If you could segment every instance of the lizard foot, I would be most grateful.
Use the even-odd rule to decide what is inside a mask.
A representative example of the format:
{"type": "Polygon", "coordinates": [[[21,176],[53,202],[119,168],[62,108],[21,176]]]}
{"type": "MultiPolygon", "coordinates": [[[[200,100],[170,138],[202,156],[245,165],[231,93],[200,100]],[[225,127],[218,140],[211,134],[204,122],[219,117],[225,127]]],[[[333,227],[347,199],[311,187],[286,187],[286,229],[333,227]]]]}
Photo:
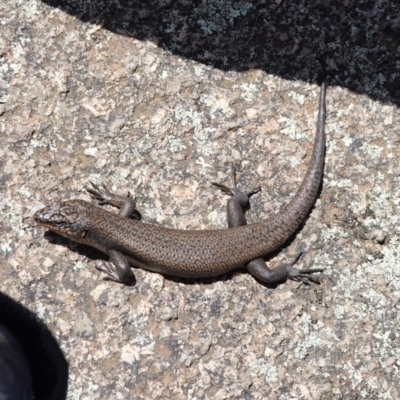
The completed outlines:
{"type": "Polygon", "coordinates": [[[92,188],[90,187],[86,187],[87,192],[89,192],[92,198],[96,200],[96,202],[97,200],[99,205],[110,204],[112,197],[112,193],[103,182],[101,185],[103,187],[101,187],[90,181],[92,188]]]}
{"type": "Polygon", "coordinates": [[[285,265],[287,273],[287,278],[297,282],[301,282],[309,286],[311,282],[319,284],[320,280],[312,276],[311,274],[322,272],[325,270],[323,269],[310,269],[300,270],[292,266],[298,261],[301,256],[303,252],[299,252],[289,264],[285,265]]]}
{"type": "Polygon", "coordinates": [[[115,206],[115,202],[117,201],[119,202],[121,198],[125,199],[127,197],[131,197],[130,191],[126,196],[121,196],[114,193],[109,190],[107,186],[102,182],[101,187],[90,181],[91,187],[86,187],[86,189],[94,200],[97,200],[99,205],[109,204],[115,206]]]}
{"type": "Polygon", "coordinates": [[[219,188],[225,193],[232,197],[237,196],[247,196],[247,198],[249,198],[255,194],[261,191],[261,187],[259,186],[250,191],[245,193],[240,190],[237,188],[236,175],[236,169],[234,165],[232,163],[231,167],[230,178],[231,176],[232,187],[229,187],[220,183],[212,182],[212,186],[213,185],[219,188]]]}
{"type": "Polygon", "coordinates": [[[298,261],[302,253],[300,251],[290,263],[281,264],[271,270],[262,258],[258,258],[248,263],[247,268],[252,275],[263,282],[269,284],[274,284],[285,281],[287,278],[297,282],[301,282],[309,286],[311,282],[319,284],[320,280],[312,276],[313,273],[323,272],[323,269],[312,269],[300,270],[292,266],[298,261]]]}
{"type": "Polygon", "coordinates": [[[110,261],[99,260],[95,265],[95,268],[99,271],[104,273],[105,275],[102,280],[126,284],[126,285],[131,286],[135,281],[135,277],[133,273],[130,269],[121,269],[117,267],[110,261]]]}
{"type": "Polygon", "coordinates": [[[134,198],[132,198],[130,193],[128,192],[127,196],[118,195],[110,191],[107,186],[102,182],[101,187],[90,181],[91,187],[86,187],[86,189],[89,193],[93,199],[97,201],[99,205],[103,205],[107,204],[111,205],[120,209],[120,215],[126,217],[130,218],[141,219],[135,217],[136,208],[136,202],[134,198]]]}
{"type": "Polygon", "coordinates": [[[311,274],[325,271],[323,270],[325,269],[312,269],[300,270],[296,268],[289,266],[287,268],[287,278],[292,280],[294,281],[301,282],[309,286],[311,282],[318,284],[321,283],[319,279],[309,274],[311,274]]]}

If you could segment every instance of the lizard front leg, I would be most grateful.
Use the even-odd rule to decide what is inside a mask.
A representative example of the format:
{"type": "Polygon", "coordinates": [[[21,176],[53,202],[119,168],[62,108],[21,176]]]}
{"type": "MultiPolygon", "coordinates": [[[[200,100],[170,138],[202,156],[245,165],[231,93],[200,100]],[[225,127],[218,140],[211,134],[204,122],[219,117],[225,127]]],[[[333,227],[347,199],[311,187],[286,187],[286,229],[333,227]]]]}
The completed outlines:
{"type": "MultiPolygon", "coordinates": [[[[108,249],[109,261],[101,261],[96,264],[96,269],[106,274],[107,275],[103,279],[125,284],[130,286],[134,284],[135,278],[128,261],[122,253],[114,249],[108,249]]],[[[119,215],[123,217],[137,219],[136,201],[131,196],[129,192],[127,196],[118,195],[110,191],[104,183],[100,186],[90,182],[92,186],[86,189],[90,194],[93,199],[97,200],[99,205],[109,204],[115,207],[119,208],[119,215]]]]}
{"type": "Polygon", "coordinates": [[[120,209],[119,210],[119,215],[129,218],[135,218],[137,212],[136,207],[136,202],[134,198],[132,198],[129,192],[127,196],[118,195],[110,191],[104,183],[100,186],[90,182],[92,186],[85,189],[91,194],[92,199],[96,200],[99,205],[103,205],[108,204],[120,209]]]}

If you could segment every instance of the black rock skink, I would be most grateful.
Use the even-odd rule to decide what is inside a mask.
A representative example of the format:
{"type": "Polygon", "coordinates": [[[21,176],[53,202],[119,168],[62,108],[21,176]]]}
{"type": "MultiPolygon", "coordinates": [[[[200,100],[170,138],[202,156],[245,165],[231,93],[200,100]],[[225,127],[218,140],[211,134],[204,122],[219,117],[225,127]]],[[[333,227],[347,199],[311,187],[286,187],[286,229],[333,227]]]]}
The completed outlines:
{"type": "Polygon", "coordinates": [[[267,267],[262,257],[279,248],[296,230],[306,217],[315,200],[321,181],[324,163],[325,135],[324,130],[326,85],[323,81],[321,88],[316,136],[311,160],[304,179],[292,200],[277,214],[257,223],[247,225],[244,213],[249,197],[260,189],[258,188],[246,194],[237,189],[234,181],[233,188],[214,184],[233,197],[228,201],[228,220],[229,228],[217,230],[177,230],[140,222],[130,218],[135,210],[135,201],[130,197],[121,196],[111,193],[104,185],[100,187],[92,184],[92,188],[87,189],[100,205],[110,204],[120,209],[119,216],[82,200],[70,200],[46,207],[36,212],[33,217],[39,224],[72,240],[92,246],[109,255],[109,261],[96,268],[107,274],[107,278],[116,282],[129,283],[133,279],[132,265],[167,275],[182,277],[199,278],[220,275],[245,265],[250,273],[263,282],[273,283],[288,279],[306,282],[317,280],[311,276],[322,269],[299,270],[293,267],[294,262],[280,266],[272,270],[267,267]]]}

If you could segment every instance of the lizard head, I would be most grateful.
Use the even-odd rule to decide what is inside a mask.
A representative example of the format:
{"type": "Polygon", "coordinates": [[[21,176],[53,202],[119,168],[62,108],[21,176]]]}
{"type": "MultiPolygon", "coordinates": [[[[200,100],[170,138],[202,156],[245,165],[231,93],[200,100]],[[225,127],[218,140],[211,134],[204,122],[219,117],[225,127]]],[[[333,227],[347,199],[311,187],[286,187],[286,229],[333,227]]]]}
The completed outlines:
{"type": "Polygon", "coordinates": [[[37,223],[59,234],[77,241],[81,241],[86,235],[87,231],[89,228],[88,208],[84,206],[83,201],[77,200],[71,200],[48,206],[41,209],[34,213],[33,218],[37,223]]]}

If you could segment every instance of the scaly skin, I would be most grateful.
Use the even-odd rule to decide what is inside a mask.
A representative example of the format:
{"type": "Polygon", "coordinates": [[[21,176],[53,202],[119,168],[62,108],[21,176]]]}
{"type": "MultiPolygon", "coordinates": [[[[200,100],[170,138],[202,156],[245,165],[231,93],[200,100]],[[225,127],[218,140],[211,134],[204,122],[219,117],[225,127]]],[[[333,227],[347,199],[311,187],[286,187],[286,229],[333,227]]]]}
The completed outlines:
{"type": "MultiPolygon", "coordinates": [[[[109,255],[111,263],[107,263],[98,268],[107,274],[110,280],[125,283],[131,282],[132,276],[130,265],[173,276],[197,278],[221,275],[244,265],[249,265],[248,271],[267,284],[288,278],[305,282],[312,280],[309,275],[321,269],[300,271],[290,265],[281,268],[277,274],[271,274],[265,263],[252,268],[251,262],[265,256],[280,247],[296,230],[306,217],[315,200],[321,181],[324,163],[325,134],[324,132],[326,83],[322,82],[316,136],[311,160],[305,178],[292,200],[277,214],[263,221],[247,225],[245,221],[242,225],[219,230],[177,230],[144,223],[129,218],[135,210],[135,204],[131,197],[118,196],[110,192],[105,186],[101,188],[93,184],[93,188],[87,189],[100,204],[111,204],[121,209],[119,215],[107,211],[82,200],[71,200],[46,207],[34,214],[35,222],[68,238],[94,247],[109,255]]],[[[234,222],[230,225],[239,225],[234,222]]]]}

